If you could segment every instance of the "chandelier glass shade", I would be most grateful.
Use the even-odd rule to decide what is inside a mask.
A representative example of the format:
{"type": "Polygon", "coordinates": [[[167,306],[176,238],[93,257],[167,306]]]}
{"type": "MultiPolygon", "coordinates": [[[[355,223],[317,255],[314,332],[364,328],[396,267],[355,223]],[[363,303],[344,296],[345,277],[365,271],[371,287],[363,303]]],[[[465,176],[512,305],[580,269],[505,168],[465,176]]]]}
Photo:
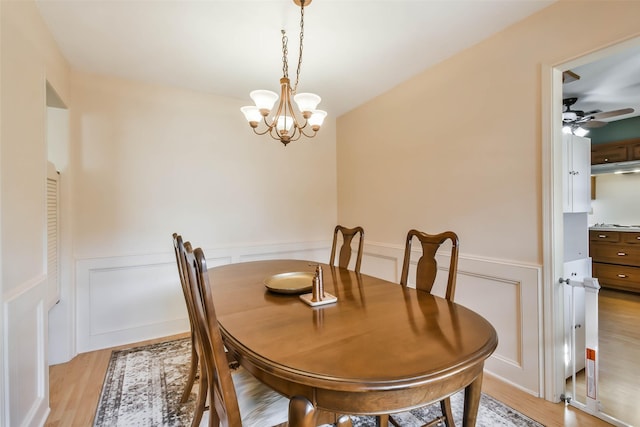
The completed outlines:
{"type": "Polygon", "coordinates": [[[312,93],[296,93],[297,89],[302,61],[304,30],[304,8],[311,0],[300,0],[295,3],[300,5],[301,9],[300,32],[300,45],[298,65],[295,86],[292,87],[288,76],[287,46],[288,42],[286,32],[282,29],[283,71],[283,76],[280,80],[280,94],[267,90],[254,90],[249,94],[255,105],[242,107],[241,110],[249,124],[256,134],[261,135],[267,134],[276,140],[280,141],[286,146],[289,142],[297,140],[303,136],[311,138],[317,134],[327,114],[324,110],[318,110],[317,107],[321,100],[320,96],[312,93]],[[297,111],[293,109],[292,98],[297,107],[297,111]],[[279,102],[273,114],[274,106],[279,99],[279,102]],[[261,124],[265,127],[258,129],[261,124]]]}

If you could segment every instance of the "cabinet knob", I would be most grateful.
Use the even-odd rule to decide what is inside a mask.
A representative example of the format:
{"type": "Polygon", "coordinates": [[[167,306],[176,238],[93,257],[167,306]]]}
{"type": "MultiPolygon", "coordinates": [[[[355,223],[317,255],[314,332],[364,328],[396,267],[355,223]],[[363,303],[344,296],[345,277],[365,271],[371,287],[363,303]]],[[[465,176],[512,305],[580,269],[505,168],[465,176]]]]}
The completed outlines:
{"type": "Polygon", "coordinates": [[[623,252],[618,252],[617,255],[620,256],[626,256],[627,254],[623,252]]]}
{"type": "Polygon", "coordinates": [[[607,158],[605,158],[604,161],[607,162],[610,160],[607,158]]]}
{"type": "Polygon", "coordinates": [[[607,235],[603,235],[602,234],[598,235],[598,238],[607,238],[607,235]]]}
{"type": "Polygon", "coordinates": [[[617,277],[622,278],[627,278],[627,275],[623,274],[618,274],[617,277]]]}

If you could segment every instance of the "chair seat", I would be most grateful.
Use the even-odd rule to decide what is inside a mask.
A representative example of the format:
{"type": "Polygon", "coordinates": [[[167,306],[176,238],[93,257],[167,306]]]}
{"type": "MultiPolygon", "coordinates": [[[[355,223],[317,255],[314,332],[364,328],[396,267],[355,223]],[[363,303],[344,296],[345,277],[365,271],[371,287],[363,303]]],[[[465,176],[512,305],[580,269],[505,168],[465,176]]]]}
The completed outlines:
{"type": "Polygon", "coordinates": [[[289,399],[281,395],[258,380],[242,367],[232,371],[232,377],[238,398],[238,403],[242,420],[243,426],[247,427],[254,426],[259,427],[274,426],[288,421],[288,415],[289,399]]]}
{"type": "MultiPolygon", "coordinates": [[[[289,400],[262,383],[242,367],[240,367],[232,371],[232,378],[237,395],[238,404],[242,420],[243,427],[260,427],[275,426],[288,422],[288,412],[289,400]]],[[[208,426],[209,420],[209,411],[206,411],[199,426],[204,427],[208,426]]]]}
{"type": "MultiPolygon", "coordinates": [[[[237,396],[243,427],[270,427],[287,424],[288,416],[289,399],[281,395],[258,380],[251,374],[242,367],[240,367],[232,371],[232,377],[237,396]]],[[[204,427],[208,426],[210,412],[206,411],[199,426],[204,427]]],[[[330,423],[318,427],[331,427],[330,423]]]]}

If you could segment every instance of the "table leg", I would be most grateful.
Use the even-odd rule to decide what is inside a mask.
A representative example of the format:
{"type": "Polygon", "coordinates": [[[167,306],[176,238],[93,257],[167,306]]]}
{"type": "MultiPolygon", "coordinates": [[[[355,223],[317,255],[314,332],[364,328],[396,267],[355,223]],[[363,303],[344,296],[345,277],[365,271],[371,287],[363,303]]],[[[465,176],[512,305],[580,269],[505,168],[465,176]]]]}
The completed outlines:
{"type": "Polygon", "coordinates": [[[289,406],[289,427],[315,427],[318,414],[314,405],[307,399],[301,396],[294,396],[290,399],[289,406]]]}
{"type": "Polygon", "coordinates": [[[477,418],[477,414],[479,407],[483,374],[482,370],[475,380],[465,388],[464,399],[464,410],[463,427],[475,427],[477,418]]]}
{"type": "Polygon", "coordinates": [[[388,427],[389,423],[389,415],[387,414],[383,414],[385,415],[380,415],[376,416],[376,427],[388,427]]]}

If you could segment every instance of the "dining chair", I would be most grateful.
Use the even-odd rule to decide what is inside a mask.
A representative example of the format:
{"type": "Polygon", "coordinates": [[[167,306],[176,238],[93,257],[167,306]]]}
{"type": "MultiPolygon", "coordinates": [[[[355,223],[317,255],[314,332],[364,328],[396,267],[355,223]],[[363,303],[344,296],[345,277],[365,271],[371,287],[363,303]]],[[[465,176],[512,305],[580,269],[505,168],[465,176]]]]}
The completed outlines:
{"type": "MultiPolygon", "coordinates": [[[[422,255],[417,262],[415,282],[416,289],[430,293],[434,285],[438,268],[436,254],[442,245],[449,240],[451,245],[447,284],[444,298],[449,301],[453,301],[455,292],[459,246],[459,239],[455,232],[449,231],[432,235],[413,229],[407,235],[400,284],[408,287],[408,278],[412,249],[412,242],[415,237],[420,241],[422,249],[422,255]]],[[[448,427],[454,427],[450,398],[448,397],[440,401],[442,416],[424,426],[428,426],[443,422],[448,427]]],[[[396,426],[400,426],[390,414],[389,421],[396,426]]]]}
{"type": "Polygon", "coordinates": [[[207,392],[207,384],[206,373],[201,365],[200,356],[201,351],[197,336],[196,318],[195,309],[190,287],[190,283],[186,272],[185,257],[185,246],[181,235],[174,233],[172,234],[177,265],[188,314],[190,325],[190,335],[191,345],[190,366],[186,384],[179,403],[186,403],[189,398],[199,369],[200,375],[197,395],[192,423],[192,427],[199,426],[206,406],[207,392]]]}
{"type": "Polygon", "coordinates": [[[342,245],[339,252],[338,259],[338,266],[342,268],[348,268],[352,253],[351,243],[354,237],[359,233],[359,242],[354,272],[360,273],[360,271],[363,249],[364,231],[362,227],[358,226],[353,228],[349,228],[339,225],[337,225],[334,230],[333,241],[330,259],[330,265],[335,265],[335,258],[338,241],[338,234],[342,234],[342,245]]]}
{"type": "MultiPolygon", "coordinates": [[[[231,370],[216,315],[212,292],[209,280],[206,261],[203,251],[199,248],[193,250],[188,241],[184,246],[184,264],[194,308],[197,342],[200,346],[201,363],[206,373],[207,389],[209,405],[207,426],[212,427],[227,426],[231,427],[252,426],[260,427],[280,425],[287,422],[289,427],[315,427],[318,413],[312,403],[303,396],[295,396],[289,400],[262,383],[241,367],[231,370]]],[[[351,421],[342,417],[338,427],[351,427],[351,421]]]]}
{"type": "Polygon", "coordinates": [[[180,403],[187,402],[194,384],[198,371],[199,361],[197,351],[197,345],[195,341],[195,337],[194,316],[193,309],[189,295],[189,290],[185,275],[185,271],[181,260],[183,256],[184,248],[182,236],[174,232],[172,237],[178,272],[185,300],[190,326],[191,351],[190,360],[190,366],[186,384],[183,392],[181,396],[180,403]]]}

